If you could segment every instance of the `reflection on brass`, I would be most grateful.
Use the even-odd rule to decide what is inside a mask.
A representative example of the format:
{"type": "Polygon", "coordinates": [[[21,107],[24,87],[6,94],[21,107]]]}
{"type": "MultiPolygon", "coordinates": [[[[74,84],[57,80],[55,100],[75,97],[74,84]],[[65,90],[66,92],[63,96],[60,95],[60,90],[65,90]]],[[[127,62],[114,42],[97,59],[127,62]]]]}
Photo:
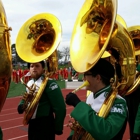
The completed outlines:
{"type": "Polygon", "coordinates": [[[116,70],[121,72],[120,73],[117,80],[118,80],[119,86],[118,88],[119,94],[124,95],[126,94],[127,90],[131,87],[134,82],[136,73],[136,62],[135,57],[134,44],[132,39],[127,29],[127,26],[125,22],[122,17],[116,14],[117,8],[116,9],[117,2],[114,0],[105,0],[107,1],[102,0],[98,1],[94,0],[86,0],[84,4],[79,13],[75,23],[71,39],[70,48],[70,57],[73,68],[78,72],[84,73],[83,72],[87,71],[96,64],[96,63],[102,56],[105,51],[109,51],[111,54],[116,60],[115,65],[117,65],[118,66],[120,70],[116,70]]]}
{"type": "MultiPolygon", "coordinates": [[[[48,81],[48,76],[45,76],[43,80],[40,87],[38,87],[34,84],[30,87],[27,89],[29,89],[29,93],[25,92],[22,98],[25,102],[24,102],[23,107],[25,114],[24,112],[23,124],[26,125],[27,125],[29,121],[33,115],[38,104],[39,100],[40,99],[43,92],[45,88],[48,81]],[[36,93],[36,89],[40,89],[37,91],[36,93]]],[[[22,84],[23,84],[27,87],[27,86],[21,79],[22,84]]]]}
{"type": "MultiPolygon", "coordinates": [[[[128,27],[128,30],[133,40],[135,48],[134,46],[134,48],[136,60],[136,65],[140,64],[140,26],[136,25],[138,26],[132,26],[128,27]]],[[[138,74],[140,74],[138,71],[136,74],[136,78],[134,83],[133,84],[129,89],[126,94],[127,95],[131,94],[132,93],[139,87],[140,81],[140,75],[138,74]]]]}
{"type": "Polygon", "coordinates": [[[55,37],[55,32],[53,28],[51,23],[47,20],[45,19],[42,19],[38,20],[34,22],[29,26],[30,32],[27,37],[27,39],[29,39],[33,38],[35,41],[33,45],[33,48],[37,51],[35,52],[42,53],[48,51],[52,45],[54,41],[55,37]]]}
{"type": "Polygon", "coordinates": [[[84,87],[88,86],[89,84],[88,80],[87,82],[86,80],[81,86],[76,89],[72,91],[72,93],[76,93],[76,92],[84,87]]]}
{"type": "Polygon", "coordinates": [[[53,14],[47,13],[40,13],[42,14],[38,14],[32,17],[23,24],[18,33],[16,41],[16,49],[17,53],[20,57],[23,60],[30,63],[32,62],[32,63],[43,60],[47,58],[55,51],[58,46],[59,45],[62,34],[62,28],[60,22],[53,14]]]}
{"type": "Polygon", "coordinates": [[[9,31],[12,30],[10,26],[9,28],[8,25],[5,11],[2,1],[0,1],[0,66],[1,64],[0,69],[0,111],[1,111],[6,99],[10,85],[11,80],[12,66],[11,48],[10,39],[10,35],[9,31]]]}

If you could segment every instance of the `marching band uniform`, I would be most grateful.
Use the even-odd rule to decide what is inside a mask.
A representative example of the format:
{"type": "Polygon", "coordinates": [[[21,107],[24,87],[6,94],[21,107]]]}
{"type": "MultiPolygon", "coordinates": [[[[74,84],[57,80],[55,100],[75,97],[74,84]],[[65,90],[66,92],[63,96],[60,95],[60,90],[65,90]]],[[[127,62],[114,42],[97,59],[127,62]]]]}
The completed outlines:
{"type": "MultiPolygon", "coordinates": [[[[114,73],[114,69],[112,65],[104,59],[100,59],[90,70],[84,73],[84,78],[88,81],[90,81],[90,84],[85,88],[89,91],[89,88],[92,93],[87,97],[86,103],[80,100],[76,94],[70,93],[66,95],[66,104],[74,106],[74,108],[72,112],[71,113],[71,117],[75,119],[85,131],[89,133],[95,140],[122,140],[125,130],[127,122],[127,118],[128,112],[126,102],[121,96],[117,95],[114,101],[113,100],[113,105],[111,106],[109,114],[107,114],[105,118],[101,116],[97,116],[100,109],[104,103],[105,99],[112,89],[109,83],[111,77],[113,77],[114,73]],[[107,79],[106,83],[104,85],[103,80],[107,79]],[[103,84],[104,86],[101,85],[103,84]]],[[[73,136],[73,132],[73,129],[70,135],[67,140],[71,140],[77,132],[76,131],[73,136]]],[[[79,137],[80,133],[78,136],[78,140],[79,140],[83,139],[79,137]]]]}
{"type": "MultiPolygon", "coordinates": [[[[66,108],[63,96],[61,92],[60,88],[54,80],[50,79],[49,79],[46,86],[44,91],[40,99],[36,109],[32,117],[29,121],[29,127],[28,134],[29,140],[30,140],[30,135],[33,139],[34,136],[34,140],[47,140],[45,139],[54,140],[55,138],[55,134],[60,135],[63,133],[63,124],[66,113],[66,108]]],[[[42,80],[45,77],[43,76],[42,76],[36,81],[33,80],[35,79],[30,80],[27,85],[30,87],[34,82],[35,82],[36,85],[40,87],[42,80]]],[[[21,100],[19,106],[23,105],[24,101],[25,100],[21,100]]],[[[20,110],[18,106],[18,111],[19,113],[23,113],[23,111],[20,112],[20,110]]],[[[26,87],[27,92],[29,92],[27,88],[26,87]]]]}
{"type": "MultiPolygon", "coordinates": [[[[90,133],[95,140],[122,140],[124,132],[125,132],[126,125],[127,119],[127,108],[125,100],[120,96],[118,94],[107,118],[105,119],[101,117],[98,117],[97,112],[99,112],[99,110],[110,90],[110,86],[108,86],[103,89],[95,94],[91,93],[87,98],[86,103],[82,102],[79,102],[71,113],[71,117],[72,117],[79,122],[80,125],[83,126],[86,131],[90,132],[90,133]],[[99,125],[100,122],[100,127],[99,125]]],[[[74,132],[71,132],[71,136],[73,133],[74,132]]]]}

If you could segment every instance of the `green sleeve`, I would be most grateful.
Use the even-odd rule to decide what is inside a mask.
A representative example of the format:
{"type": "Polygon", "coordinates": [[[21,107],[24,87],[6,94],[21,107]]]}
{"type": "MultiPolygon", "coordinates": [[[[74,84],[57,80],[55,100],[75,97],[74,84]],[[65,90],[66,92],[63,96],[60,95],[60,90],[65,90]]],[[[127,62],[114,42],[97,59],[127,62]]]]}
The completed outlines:
{"type": "Polygon", "coordinates": [[[140,134],[140,105],[139,105],[136,117],[134,127],[134,133],[139,134],[140,134]]]}
{"type": "Polygon", "coordinates": [[[3,135],[1,127],[0,129],[0,140],[4,139],[3,138],[3,135]]]}
{"type": "Polygon", "coordinates": [[[24,104],[25,101],[22,99],[19,104],[20,106],[20,104],[24,104]]]}
{"type": "Polygon", "coordinates": [[[57,83],[53,80],[52,81],[52,82],[48,84],[47,85],[47,89],[49,89],[47,94],[50,101],[51,106],[53,110],[55,118],[55,130],[58,131],[62,131],[63,129],[64,120],[66,115],[66,107],[62,93],[60,88],[57,83]]]}
{"type": "Polygon", "coordinates": [[[71,115],[74,119],[78,121],[81,126],[88,132],[91,134],[94,139],[102,140],[102,139],[106,140],[110,140],[112,138],[117,135],[117,134],[121,129],[126,119],[127,115],[127,111],[126,104],[124,100],[120,101],[122,102],[119,101],[113,105],[109,114],[107,118],[106,116],[106,119],[98,116],[96,113],[90,106],[83,102],[78,103],[77,105],[72,112],[71,115]]]}

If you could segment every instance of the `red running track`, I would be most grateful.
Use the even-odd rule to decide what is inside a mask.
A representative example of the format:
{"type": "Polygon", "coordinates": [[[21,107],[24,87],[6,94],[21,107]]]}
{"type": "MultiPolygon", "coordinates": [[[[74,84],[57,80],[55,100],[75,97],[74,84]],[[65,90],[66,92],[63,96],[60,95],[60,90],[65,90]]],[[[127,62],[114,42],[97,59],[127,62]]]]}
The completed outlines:
{"type": "MultiPolygon", "coordinates": [[[[4,106],[0,114],[0,125],[2,129],[3,133],[3,140],[28,140],[27,135],[27,131],[28,127],[22,125],[23,115],[24,114],[20,115],[17,112],[17,107],[21,99],[21,97],[16,97],[12,98],[7,98],[5,102],[4,106]]],[[[68,127],[67,126],[70,119],[70,115],[69,115],[73,108],[74,107],[68,106],[67,107],[67,114],[64,123],[64,130],[63,135],[59,136],[56,136],[56,140],[66,140],[67,136],[68,137],[70,132],[70,128],[68,127]]],[[[85,90],[81,90],[77,92],[78,97],[83,101],[85,101],[86,97],[86,92],[85,90]]],[[[129,138],[129,129],[127,126],[126,132],[125,132],[123,140],[128,140],[129,138]]],[[[62,90],[64,98],[65,98],[66,94],[73,90],[66,89],[64,90],[62,90]]]]}

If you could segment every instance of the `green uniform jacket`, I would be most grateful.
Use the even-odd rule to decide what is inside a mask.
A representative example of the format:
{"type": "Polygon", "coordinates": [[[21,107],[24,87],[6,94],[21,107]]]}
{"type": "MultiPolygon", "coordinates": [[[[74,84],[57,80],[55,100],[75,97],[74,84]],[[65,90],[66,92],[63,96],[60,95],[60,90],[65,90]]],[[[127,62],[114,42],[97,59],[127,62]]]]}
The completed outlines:
{"type": "Polygon", "coordinates": [[[136,117],[134,127],[134,133],[139,134],[140,134],[140,105],[139,105],[136,117]]]}
{"type": "Polygon", "coordinates": [[[77,105],[71,113],[71,115],[74,119],[78,121],[81,126],[88,132],[90,133],[95,140],[109,140],[116,136],[121,129],[123,125],[126,120],[127,116],[127,108],[125,100],[122,97],[118,96],[117,96],[111,109],[109,115],[105,118],[107,119],[98,116],[96,112],[87,104],[85,102],[81,102],[77,104],[77,105]]]}
{"type": "MultiPolygon", "coordinates": [[[[37,118],[39,117],[48,116],[50,112],[50,110],[52,110],[54,114],[55,118],[55,129],[56,131],[60,131],[63,130],[63,125],[66,113],[66,107],[62,93],[60,88],[56,82],[57,81],[55,81],[51,79],[49,79],[47,83],[46,87],[40,99],[36,113],[35,117],[37,118]]],[[[20,104],[23,104],[24,102],[25,101],[21,100],[20,104]]]]}

